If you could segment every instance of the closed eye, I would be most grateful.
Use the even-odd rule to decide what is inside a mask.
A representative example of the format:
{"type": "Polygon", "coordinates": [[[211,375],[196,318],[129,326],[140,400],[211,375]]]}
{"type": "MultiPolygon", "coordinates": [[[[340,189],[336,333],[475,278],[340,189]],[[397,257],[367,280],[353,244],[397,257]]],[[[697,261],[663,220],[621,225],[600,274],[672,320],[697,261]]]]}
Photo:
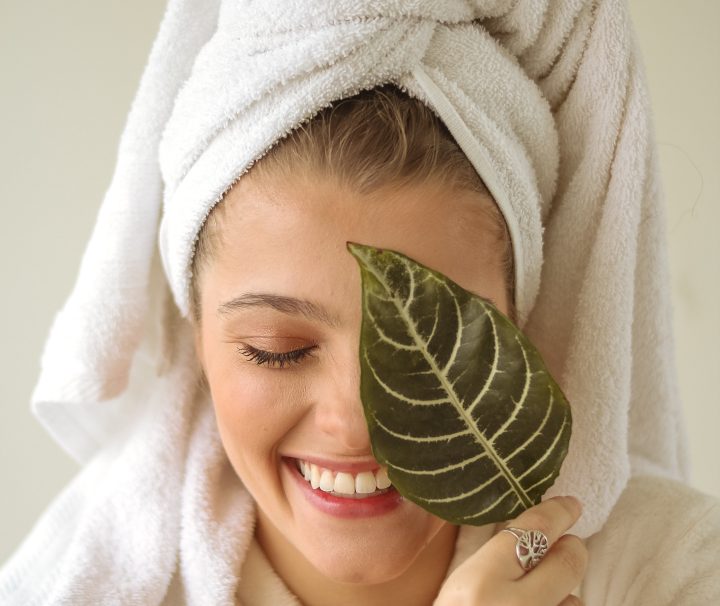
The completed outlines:
{"type": "Polygon", "coordinates": [[[283,368],[284,364],[298,363],[307,356],[312,356],[311,351],[317,348],[317,345],[285,352],[269,352],[255,348],[244,343],[243,346],[237,347],[238,351],[249,360],[253,361],[258,365],[266,364],[270,367],[276,367],[283,368]]]}

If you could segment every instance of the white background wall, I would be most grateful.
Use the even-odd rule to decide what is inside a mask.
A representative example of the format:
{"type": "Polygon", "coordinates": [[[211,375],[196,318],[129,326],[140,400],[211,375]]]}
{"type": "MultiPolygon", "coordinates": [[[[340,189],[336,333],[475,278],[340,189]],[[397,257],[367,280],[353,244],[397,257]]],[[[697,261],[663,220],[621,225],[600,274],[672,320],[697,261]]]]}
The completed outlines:
{"type": "MultiPolygon", "coordinates": [[[[122,3],[79,0],[25,2],[0,0],[0,202],[3,211],[0,226],[0,365],[4,375],[0,383],[0,564],[9,556],[45,508],[78,469],[30,414],[29,399],[37,377],[41,351],[54,314],[69,294],[100,203],[110,181],[122,128],[165,6],[164,0],[126,0],[122,3]]],[[[679,377],[691,441],[692,485],[720,497],[718,428],[720,424],[720,356],[717,345],[720,341],[720,238],[716,233],[720,226],[720,61],[720,0],[629,0],[651,88],[668,208],[668,224],[679,377]]]]}

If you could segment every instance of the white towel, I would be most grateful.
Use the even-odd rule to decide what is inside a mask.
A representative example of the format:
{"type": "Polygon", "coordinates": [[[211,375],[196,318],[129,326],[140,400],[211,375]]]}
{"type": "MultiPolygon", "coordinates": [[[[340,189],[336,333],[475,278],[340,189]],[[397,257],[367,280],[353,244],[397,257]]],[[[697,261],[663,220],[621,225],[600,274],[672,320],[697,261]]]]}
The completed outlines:
{"type": "Polygon", "coordinates": [[[84,466],[75,479],[51,504],[0,573],[1,604],[160,604],[177,563],[189,604],[232,604],[238,571],[253,532],[252,499],[231,470],[215,428],[211,401],[197,386],[198,372],[187,315],[189,270],[194,240],[211,205],[278,139],[331,102],[386,82],[393,82],[431,106],[444,121],[495,197],[509,225],[514,248],[518,321],[541,352],[572,404],[574,425],[569,452],[557,480],[547,495],[574,494],[584,502],[584,515],[570,531],[584,538],[601,529],[631,474],[652,473],[688,480],[689,468],[685,430],[675,378],[662,193],[646,83],[625,0],[260,0],[170,0],[122,135],[115,174],[106,193],[72,293],[55,318],[42,358],[42,371],[32,398],[32,411],[62,447],[84,466]]]}

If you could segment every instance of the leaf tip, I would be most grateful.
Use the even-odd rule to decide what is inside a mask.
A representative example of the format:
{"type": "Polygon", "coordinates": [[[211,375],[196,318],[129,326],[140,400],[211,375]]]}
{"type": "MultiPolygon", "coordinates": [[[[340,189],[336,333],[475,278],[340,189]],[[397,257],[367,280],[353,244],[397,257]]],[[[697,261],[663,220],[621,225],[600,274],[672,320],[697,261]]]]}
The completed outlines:
{"type": "Polygon", "coordinates": [[[366,245],[351,241],[346,241],[346,248],[353,256],[362,268],[366,268],[374,252],[378,253],[381,249],[372,246],[366,245]]]}
{"type": "Polygon", "coordinates": [[[355,255],[359,250],[361,246],[357,243],[352,241],[346,241],[346,247],[351,254],[355,255]]]}

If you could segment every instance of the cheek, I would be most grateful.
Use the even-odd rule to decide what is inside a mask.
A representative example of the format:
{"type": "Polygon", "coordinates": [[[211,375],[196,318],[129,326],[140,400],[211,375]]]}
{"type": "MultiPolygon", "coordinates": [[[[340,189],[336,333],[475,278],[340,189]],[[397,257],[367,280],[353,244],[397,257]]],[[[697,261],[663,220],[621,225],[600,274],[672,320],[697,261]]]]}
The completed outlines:
{"type": "Polygon", "coordinates": [[[294,391],[289,387],[290,381],[278,377],[275,371],[264,369],[235,369],[215,373],[207,372],[221,440],[228,457],[236,472],[249,488],[263,476],[269,473],[277,473],[279,456],[277,450],[284,437],[297,424],[301,411],[292,395],[294,391]]]}

